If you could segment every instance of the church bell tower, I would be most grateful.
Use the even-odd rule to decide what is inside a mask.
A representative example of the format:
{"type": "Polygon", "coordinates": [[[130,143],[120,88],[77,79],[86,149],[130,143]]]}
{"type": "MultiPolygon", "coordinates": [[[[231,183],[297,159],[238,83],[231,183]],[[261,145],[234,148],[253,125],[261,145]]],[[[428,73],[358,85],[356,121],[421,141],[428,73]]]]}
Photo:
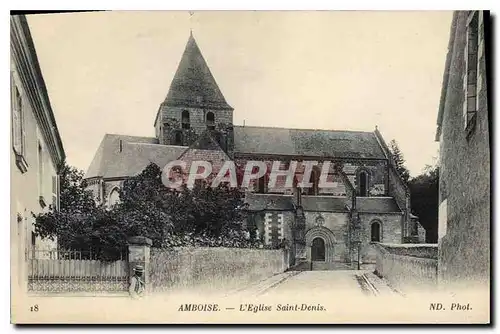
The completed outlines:
{"type": "Polygon", "coordinates": [[[214,138],[228,155],[232,157],[233,145],[233,108],[227,103],[214,78],[191,32],[177,70],[172,81],[167,95],[164,101],[160,106],[155,121],[155,128],[156,136],[161,144],[167,145],[188,146],[198,139],[202,133],[207,132],[214,138]]]}

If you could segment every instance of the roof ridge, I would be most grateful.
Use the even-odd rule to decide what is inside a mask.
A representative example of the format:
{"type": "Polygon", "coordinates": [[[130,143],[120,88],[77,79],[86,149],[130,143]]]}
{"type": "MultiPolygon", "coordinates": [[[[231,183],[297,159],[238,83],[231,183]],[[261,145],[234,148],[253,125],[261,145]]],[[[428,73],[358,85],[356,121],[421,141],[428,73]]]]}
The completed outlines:
{"type": "Polygon", "coordinates": [[[251,128],[272,129],[280,129],[287,130],[308,131],[318,131],[337,132],[341,132],[362,133],[369,133],[373,134],[374,132],[373,131],[351,130],[347,130],[325,129],[321,129],[315,128],[317,129],[308,128],[310,129],[300,128],[287,127],[269,126],[264,126],[244,125],[233,125],[233,127],[246,128],[251,128]]]}
{"type": "Polygon", "coordinates": [[[153,143],[135,142],[126,142],[127,145],[153,145],[168,148],[175,148],[184,149],[185,147],[186,146],[172,145],[166,145],[159,143],[153,143]]]}
{"type": "Polygon", "coordinates": [[[128,137],[145,138],[153,139],[157,139],[156,137],[152,136],[146,136],[130,135],[114,133],[105,133],[104,136],[111,136],[128,137]]]}

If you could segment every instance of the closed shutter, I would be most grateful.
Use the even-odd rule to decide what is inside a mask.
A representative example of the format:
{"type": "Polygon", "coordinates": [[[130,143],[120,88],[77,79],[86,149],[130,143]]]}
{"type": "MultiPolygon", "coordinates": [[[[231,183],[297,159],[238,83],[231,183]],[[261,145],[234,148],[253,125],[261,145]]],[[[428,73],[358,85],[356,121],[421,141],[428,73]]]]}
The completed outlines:
{"type": "Polygon", "coordinates": [[[468,18],[466,40],[464,53],[465,63],[465,72],[463,81],[464,97],[463,115],[464,123],[464,129],[467,129],[469,124],[471,121],[477,110],[477,78],[478,64],[477,60],[478,42],[478,11],[471,11],[468,18]]]}
{"type": "Polygon", "coordinates": [[[54,175],[56,176],[52,176],[52,205],[55,210],[57,210],[59,209],[58,200],[59,196],[58,189],[58,175],[54,175]]]}
{"type": "Polygon", "coordinates": [[[13,72],[11,72],[11,102],[12,124],[12,144],[14,149],[17,154],[22,154],[22,132],[21,125],[20,102],[21,100],[19,91],[15,84],[13,72]]]}

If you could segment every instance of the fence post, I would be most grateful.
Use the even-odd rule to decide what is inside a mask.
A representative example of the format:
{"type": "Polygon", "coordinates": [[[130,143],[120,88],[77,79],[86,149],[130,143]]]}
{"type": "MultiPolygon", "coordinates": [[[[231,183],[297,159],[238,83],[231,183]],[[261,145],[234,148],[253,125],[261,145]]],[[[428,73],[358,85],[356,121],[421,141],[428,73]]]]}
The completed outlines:
{"type": "Polygon", "coordinates": [[[128,239],[128,247],[129,253],[128,257],[129,269],[129,279],[134,275],[133,269],[138,265],[143,266],[144,270],[144,279],[146,292],[149,292],[151,288],[150,285],[150,266],[150,248],[152,245],[152,240],[146,237],[140,236],[136,236],[128,239]]]}

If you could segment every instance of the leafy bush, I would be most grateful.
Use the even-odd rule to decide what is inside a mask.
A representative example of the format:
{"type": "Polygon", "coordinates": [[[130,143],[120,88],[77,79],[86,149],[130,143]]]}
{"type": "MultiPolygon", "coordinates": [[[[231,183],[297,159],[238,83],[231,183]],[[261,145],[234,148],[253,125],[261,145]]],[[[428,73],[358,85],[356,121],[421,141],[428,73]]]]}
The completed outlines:
{"type": "Polygon", "coordinates": [[[236,188],[231,188],[224,184],[212,189],[208,184],[199,183],[192,190],[185,188],[176,190],[165,187],[161,180],[161,170],[156,164],[149,164],[142,173],[125,181],[120,192],[120,202],[110,208],[96,205],[90,192],[86,191],[82,181],[83,173],[66,165],[61,176],[61,207],[58,212],[52,208],[46,213],[35,215],[35,233],[43,238],[57,239],[60,248],[68,250],[92,250],[100,260],[114,260],[125,250],[128,237],[139,235],[150,238],[153,242],[153,247],[200,246],[209,247],[259,247],[256,243],[249,238],[243,223],[246,217],[242,191],[236,188]]]}

